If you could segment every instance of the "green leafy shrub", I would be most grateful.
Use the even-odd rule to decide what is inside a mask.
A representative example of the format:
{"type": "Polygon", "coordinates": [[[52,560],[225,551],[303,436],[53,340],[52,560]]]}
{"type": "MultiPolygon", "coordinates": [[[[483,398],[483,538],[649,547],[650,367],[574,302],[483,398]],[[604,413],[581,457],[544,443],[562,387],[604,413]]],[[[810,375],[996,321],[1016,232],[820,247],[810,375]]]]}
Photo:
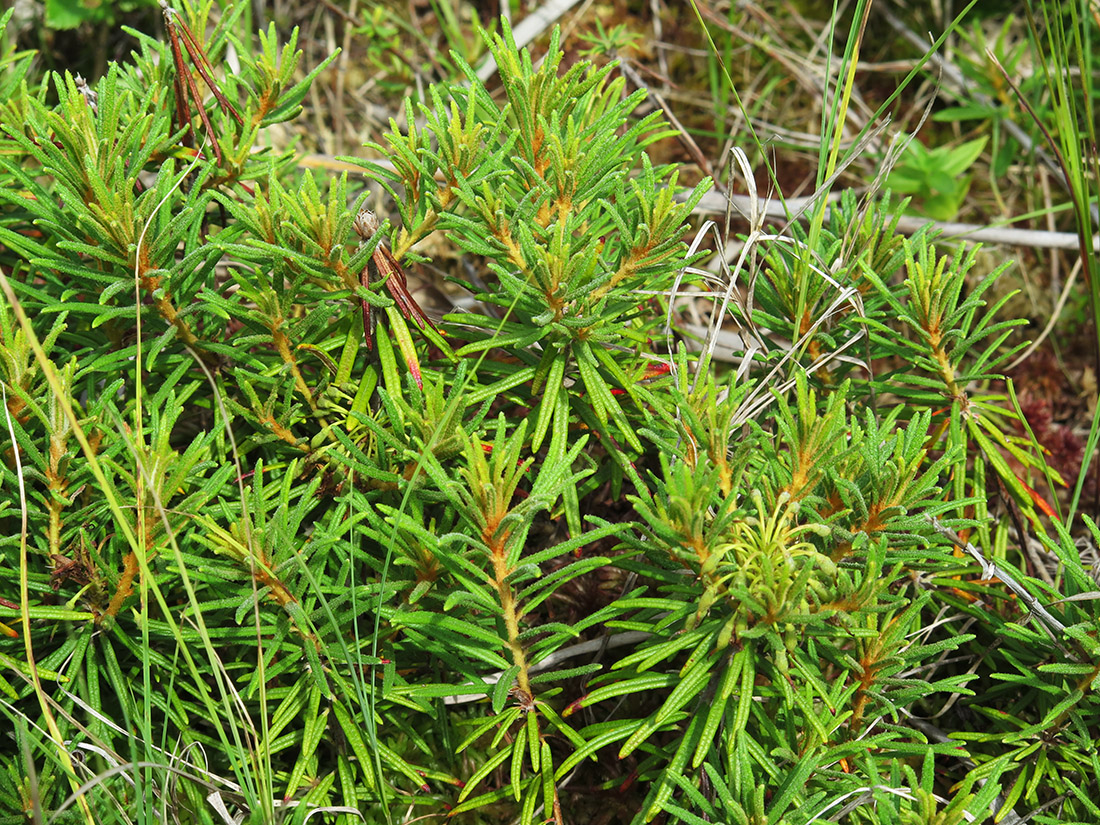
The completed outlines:
{"type": "Polygon", "coordinates": [[[144,7],[157,5],[151,0],[112,0],[108,2],[100,2],[96,0],[46,0],[44,20],[46,26],[52,29],[72,29],[88,23],[97,24],[105,24],[114,23],[120,15],[144,7]]]}
{"type": "Polygon", "coordinates": [[[1066,816],[1090,816],[1095,612],[1090,580],[1066,531],[1040,539],[1063,562],[1064,579],[1044,588],[1017,570],[984,512],[989,467],[1040,531],[1038,504],[1007,458],[1037,461],[1007,428],[1012,409],[988,391],[1010,327],[981,299],[997,272],[971,285],[973,254],[942,255],[928,232],[903,240],[886,206],[866,210],[849,194],[820,233],[793,233],[765,250],[752,298],[732,309],[746,333],[766,327],[743,370],[721,370],[664,323],[670,292],[694,260],[683,238],[707,180],[679,198],[676,169],[651,164],[645,149],[670,132],[656,114],[635,118],[642,94],[626,95],[613,66],[562,65],[556,35],[539,67],[504,34],[488,38],[505,96],[497,100],[465,65],[465,82],[436,85],[377,146],[393,166],[357,161],[394,201],[400,228],[371,219],[346,176],[325,184],[295,169],[293,154],[261,149],[265,127],[294,118],[318,66],[294,83],[295,39],[279,50],[273,31],[243,41],[230,14],[211,30],[206,6],[171,17],[184,49],[146,38],[132,64],[113,66],[91,92],[66,75],[31,83],[25,55],[3,56],[0,148],[0,356],[9,432],[3,474],[3,705],[15,746],[0,755],[0,806],[14,818],[40,809],[91,822],[123,821],[166,809],[183,822],[392,819],[446,812],[457,819],[582,820],[592,803],[571,782],[607,790],[638,780],[623,819],[699,822],[957,822],[1055,802],[1066,816]],[[437,330],[409,297],[400,267],[429,235],[443,235],[478,264],[463,281],[480,308],[444,317],[437,330]],[[199,68],[232,44],[243,70],[221,78],[199,68]],[[971,731],[956,704],[995,720],[997,736],[971,731]],[[1021,604],[1035,611],[1055,638],[1022,624],[1021,604]],[[988,559],[955,532],[973,530],[988,559]]]}

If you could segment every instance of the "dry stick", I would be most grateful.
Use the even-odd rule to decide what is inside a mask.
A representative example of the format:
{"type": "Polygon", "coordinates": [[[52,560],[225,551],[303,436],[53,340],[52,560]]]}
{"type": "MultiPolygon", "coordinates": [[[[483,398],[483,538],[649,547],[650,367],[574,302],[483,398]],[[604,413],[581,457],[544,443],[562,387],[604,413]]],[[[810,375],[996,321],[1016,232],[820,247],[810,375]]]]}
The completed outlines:
{"type": "MultiPolygon", "coordinates": [[[[929,225],[940,231],[945,238],[956,237],[975,242],[1043,248],[1074,250],[1080,248],[1080,239],[1076,233],[1020,229],[1008,227],[994,227],[955,222],[938,222],[914,216],[900,216],[896,229],[903,234],[911,234],[929,225]]],[[[732,202],[735,209],[743,215],[750,215],[751,200],[748,196],[736,195],[725,196],[714,193],[706,193],[693,211],[704,214],[721,214],[726,210],[728,202],[732,202]]],[[[815,195],[802,198],[789,198],[782,202],[777,199],[758,199],[768,217],[786,219],[788,211],[801,212],[820,195],[815,195]]],[[[1094,240],[1094,251],[1100,251],[1100,238],[1094,240]]]]}
{"type": "Polygon", "coordinates": [[[1059,636],[1064,635],[1066,627],[1045,609],[1041,603],[1006,571],[994,562],[987,560],[979,549],[969,542],[965,542],[952,530],[944,526],[936,518],[926,517],[935,530],[945,537],[958,548],[965,551],[981,565],[983,578],[988,579],[1000,579],[1025,605],[1031,613],[1035,615],[1055,641],[1059,643],[1059,636]]]}
{"type": "Polygon", "coordinates": [[[346,22],[356,27],[362,27],[364,24],[354,15],[341,7],[331,0],[320,0],[323,5],[338,16],[342,17],[346,22]]]}
{"type": "Polygon", "coordinates": [[[666,47],[663,41],[663,26],[661,20],[660,0],[650,0],[650,8],[653,32],[653,43],[654,51],[657,57],[659,69],[663,77],[667,79],[670,75],[666,47]]]}
{"type": "MultiPolygon", "coordinates": [[[[533,674],[547,670],[568,659],[593,653],[601,653],[607,649],[636,644],[649,638],[654,634],[643,631],[625,631],[556,650],[537,662],[530,665],[528,671],[533,674]]],[[[469,691],[444,697],[444,705],[462,704],[475,701],[491,693],[491,686],[497,684],[505,671],[497,671],[482,677],[482,684],[469,683],[460,687],[468,687],[469,691]]]]}

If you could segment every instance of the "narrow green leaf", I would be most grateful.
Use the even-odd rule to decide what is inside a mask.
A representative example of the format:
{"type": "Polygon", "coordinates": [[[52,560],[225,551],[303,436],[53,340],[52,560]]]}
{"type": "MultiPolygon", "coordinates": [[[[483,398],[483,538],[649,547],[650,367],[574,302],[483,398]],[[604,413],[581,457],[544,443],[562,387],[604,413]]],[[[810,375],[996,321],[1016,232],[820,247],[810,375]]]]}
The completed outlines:
{"type": "Polygon", "coordinates": [[[527,746],[527,740],[529,733],[528,726],[524,725],[518,729],[511,748],[510,786],[514,799],[520,801],[522,772],[527,746]]]}
{"type": "MultiPolygon", "coordinates": [[[[459,804],[468,797],[488,775],[494,772],[513,752],[512,748],[500,749],[484,761],[481,765],[470,777],[458,797],[459,804]]],[[[505,788],[503,792],[508,793],[509,789],[505,788]]]]}
{"type": "Polygon", "coordinates": [[[402,387],[397,364],[392,345],[386,332],[379,327],[374,339],[382,372],[383,384],[390,397],[394,399],[403,399],[402,387]]]}
{"type": "Polygon", "coordinates": [[[538,411],[535,425],[531,439],[531,450],[536,453],[541,446],[550,425],[552,417],[557,413],[559,396],[564,394],[563,380],[567,357],[566,353],[560,353],[551,361],[538,411]]]}
{"type": "Polygon", "coordinates": [[[700,734],[700,739],[692,759],[692,767],[698,769],[703,762],[712,743],[715,734],[726,712],[728,702],[738,681],[748,650],[743,648],[724,667],[713,699],[707,713],[706,721],[700,734]]]}
{"type": "Polygon", "coordinates": [[[373,767],[375,763],[366,742],[363,738],[359,722],[352,717],[340,700],[334,700],[331,706],[339,726],[359,763],[359,772],[372,791],[376,789],[376,780],[373,767]]]}
{"type": "Polygon", "coordinates": [[[683,675],[659,709],[636,731],[630,737],[619,750],[619,758],[626,757],[651,736],[656,731],[669,722],[673,716],[689,701],[705,688],[710,680],[713,662],[701,658],[690,671],[683,675]]]}
{"type": "Polygon", "coordinates": [[[657,689],[671,687],[679,682],[679,677],[675,674],[643,674],[633,678],[601,687],[594,690],[572,703],[563,711],[562,716],[567,717],[577,710],[611,698],[632,693],[644,694],[657,689]]]}

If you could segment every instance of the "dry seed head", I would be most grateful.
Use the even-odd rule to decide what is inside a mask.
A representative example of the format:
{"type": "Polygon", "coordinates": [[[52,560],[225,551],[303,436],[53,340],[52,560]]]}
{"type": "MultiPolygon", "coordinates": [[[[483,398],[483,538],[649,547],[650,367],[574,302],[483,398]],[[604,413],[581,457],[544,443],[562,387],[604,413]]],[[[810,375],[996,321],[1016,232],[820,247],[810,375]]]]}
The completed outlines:
{"type": "Polygon", "coordinates": [[[90,88],[84,78],[78,73],[74,79],[74,83],[77,90],[83,97],[88,107],[92,110],[93,114],[98,114],[98,109],[97,105],[98,97],[97,92],[90,88]]]}
{"type": "Polygon", "coordinates": [[[353,227],[357,234],[364,240],[368,240],[379,230],[379,222],[377,217],[373,211],[364,208],[359,211],[353,223],[353,227]]]}

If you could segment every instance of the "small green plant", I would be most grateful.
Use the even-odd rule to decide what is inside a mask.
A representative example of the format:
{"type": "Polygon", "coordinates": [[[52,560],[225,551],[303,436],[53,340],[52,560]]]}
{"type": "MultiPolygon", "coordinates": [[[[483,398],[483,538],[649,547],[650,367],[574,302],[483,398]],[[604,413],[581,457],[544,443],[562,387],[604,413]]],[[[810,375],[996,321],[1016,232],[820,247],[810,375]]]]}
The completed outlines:
{"type": "Polygon", "coordinates": [[[44,21],[47,28],[59,30],[73,29],[88,23],[102,25],[114,24],[121,15],[142,7],[153,7],[157,5],[156,0],[109,0],[109,2],[98,2],[94,0],[47,0],[44,5],[45,17],[44,21]]]}
{"type": "Polygon", "coordinates": [[[589,58],[594,58],[600,56],[609,56],[614,57],[622,52],[634,47],[641,38],[640,34],[631,31],[629,26],[624,23],[619,23],[606,30],[601,20],[597,19],[595,33],[581,35],[581,39],[590,44],[589,48],[581,52],[582,56],[589,58]]]}
{"type": "Polygon", "coordinates": [[[927,147],[915,139],[910,142],[905,152],[887,177],[885,185],[899,194],[912,196],[916,207],[925,215],[938,221],[950,221],[955,219],[970,189],[971,177],[966,174],[984,150],[988,139],[983,137],[952,146],[927,147]]]}

